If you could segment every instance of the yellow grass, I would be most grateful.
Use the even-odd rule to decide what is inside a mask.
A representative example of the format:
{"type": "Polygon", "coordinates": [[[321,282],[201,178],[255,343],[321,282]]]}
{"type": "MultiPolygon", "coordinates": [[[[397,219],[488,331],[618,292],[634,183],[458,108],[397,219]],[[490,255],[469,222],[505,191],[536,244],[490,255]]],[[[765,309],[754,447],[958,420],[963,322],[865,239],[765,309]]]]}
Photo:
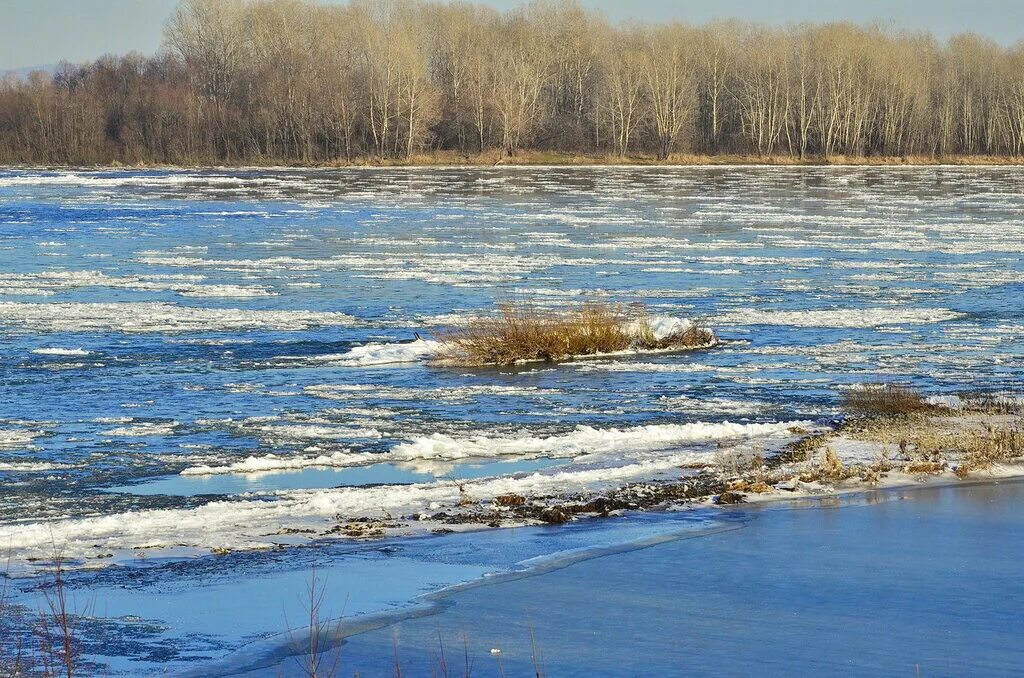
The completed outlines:
{"type": "Polygon", "coordinates": [[[473,320],[465,326],[439,335],[445,346],[443,358],[448,361],[469,365],[508,365],[531,361],[553,361],[573,357],[617,352],[633,349],[683,349],[707,346],[715,340],[711,330],[694,326],[684,332],[660,339],[656,339],[643,313],[631,316],[615,306],[601,303],[590,303],[559,311],[549,311],[525,302],[507,302],[498,305],[498,315],[473,320]]]}
{"type": "MultiPolygon", "coordinates": [[[[602,166],[741,165],[762,166],[865,166],[934,165],[944,164],[961,165],[1007,165],[1016,166],[1024,164],[1024,157],[970,155],[941,157],[925,155],[905,156],[809,156],[802,158],[786,155],[761,156],[745,154],[717,154],[675,153],[664,159],[648,154],[582,153],[536,150],[522,150],[509,158],[499,150],[467,153],[449,150],[439,150],[397,158],[382,158],[370,155],[312,163],[289,163],[294,167],[389,167],[466,166],[484,167],[495,166],[538,166],[542,165],[571,166],[597,165],[602,166]]],[[[136,167],[169,167],[163,164],[139,162],[130,166],[136,167]]],[[[113,167],[127,166],[115,161],[105,165],[113,167]]],[[[259,165],[257,161],[247,160],[245,166],[259,165]]],[[[267,162],[267,166],[279,166],[281,161],[267,162]]]]}
{"type": "Polygon", "coordinates": [[[957,476],[965,477],[974,471],[989,469],[997,463],[1024,457],[1024,428],[1018,425],[999,428],[989,426],[982,430],[972,430],[962,433],[958,438],[957,443],[961,456],[957,469],[957,476]]]}
{"type": "Polygon", "coordinates": [[[911,388],[895,384],[874,384],[850,390],[844,394],[842,404],[844,409],[857,414],[872,416],[895,416],[919,413],[936,409],[927,403],[921,394],[911,388]]]}

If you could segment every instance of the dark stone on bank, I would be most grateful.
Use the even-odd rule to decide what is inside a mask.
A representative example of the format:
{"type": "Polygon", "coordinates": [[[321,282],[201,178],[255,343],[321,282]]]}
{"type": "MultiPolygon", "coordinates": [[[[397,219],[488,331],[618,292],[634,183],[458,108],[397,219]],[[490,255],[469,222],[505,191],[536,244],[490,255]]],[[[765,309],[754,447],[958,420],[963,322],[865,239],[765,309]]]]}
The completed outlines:
{"type": "Polygon", "coordinates": [[[543,510],[540,516],[541,520],[550,524],[563,524],[569,522],[572,518],[572,513],[562,508],[554,507],[543,510]]]}

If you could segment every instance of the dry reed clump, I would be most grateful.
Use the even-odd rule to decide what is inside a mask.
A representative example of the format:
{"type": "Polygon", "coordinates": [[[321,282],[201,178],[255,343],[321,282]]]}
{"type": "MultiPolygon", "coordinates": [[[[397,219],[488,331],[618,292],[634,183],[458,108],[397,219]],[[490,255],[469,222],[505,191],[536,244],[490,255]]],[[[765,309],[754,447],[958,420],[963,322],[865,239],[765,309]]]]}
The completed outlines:
{"type": "Polygon", "coordinates": [[[983,393],[968,393],[961,396],[964,410],[974,412],[999,415],[1024,415],[1024,395],[1019,391],[1003,394],[983,393]]]}
{"type": "Polygon", "coordinates": [[[823,453],[820,468],[821,473],[823,477],[833,482],[845,479],[848,474],[845,466],[832,447],[827,447],[823,453]]]}
{"type": "Polygon", "coordinates": [[[693,325],[667,336],[657,336],[645,314],[631,321],[629,315],[613,305],[592,302],[562,311],[546,311],[530,303],[508,302],[498,305],[498,316],[475,319],[464,326],[439,335],[444,347],[442,360],[469,365],[506,365],[534,361],[553,361],[568,358],[637,349],[682,349],[708,346],[715,340],[711,330],[693,325]]]}
{"type": "Polygon", "coordinates": [[[960,477],[965,477],[973,472],[988,469],[1000,462],[1018,459],[1024,457],[1024,428],[1019,424],[1001,428],[988,426],[983,429],[966,431],[957,436],[956,448],[962,453],[955,473],[960,477]]]}
{"type": "Polygon", "coordinates": [[[843,408],[859,415],[889,417],[917,414],[934,410],[935,406],[929,404],[919,392],[908,387],[896,384],[872,384],[845,392],[842,401],[843,408]]]}

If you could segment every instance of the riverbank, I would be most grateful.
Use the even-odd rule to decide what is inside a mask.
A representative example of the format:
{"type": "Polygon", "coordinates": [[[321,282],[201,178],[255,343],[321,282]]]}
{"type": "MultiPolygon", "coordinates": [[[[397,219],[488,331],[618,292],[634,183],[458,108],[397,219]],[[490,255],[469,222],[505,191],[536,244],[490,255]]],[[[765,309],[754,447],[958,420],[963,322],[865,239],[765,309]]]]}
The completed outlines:
{"type": "MultiPolygon", "coordinates": [[[[341,627],[345,640],[338,651],[342,673],[393,677],[397,664],[403,675],[430,675],[444,665],[457,674],[469,663],[474,672],[563,676],[718,675],[724,665],[744,676],[842,672],[846,675],[957,675],[982,670],[988,675],[1010,675],[1024,657],[1015,639],[1023,629],[1016,605],[1016,555],[1024,545],[1024,523],[1019,508],[1024,495],[1024,481],[861,492],[833,502],[823,498],[753,507],[732,507],[724,514],[731,527],[686,533],[550,565],[527,574],[452,589],[431,597],[429,608],[364,627],[341,627]],[[907,554],[913,554],[913,574],[908,574],[907,554]]],[[[301,676],[300,660],[291,656],[247,670],[240,654],[217,675],[301,676]]]]}
{"type": "MultiPolygon", "coordinates": [[[[791,426],[788,431],[794,439],[773,451],[770,447],[719,443],[720,451],[714,458],[680,463],[674,475],[665,468],[638,468],[633,479],[624,475],[618,484],[611,481],[602,489],[556,494],[520,494],[511,492],[483,499],[461,485],[458,503],[418,518],[432,524],[435,532],[459,529],[511,527],[541,523],[562,524],[575,520],[614,516],[626,511],[675,510],[696,505],[730,505],[753,502],[761,503],[805,497],[829,497],[878,488],[894,489],[925,484],[947,484],[966,481],[994,481],[1024,477],[1024,422],[1018,401],[971,404],[962,400],[958,410],[917,400],[916,412],[879,414],[842,420],[835,425],[791,426]]],[[[350,521],[338,532],[354,538],[380,538],[396,527],[391,521],[350,521]]]]}
{"type": "MultiPolygon", "coordinates": [[[[566,167],[669,167],[730,166],[756,167],[761,166],[798,167],[844,166],[859,167],[936,166],[1019,166],[1024,164],[1024,157],[1000,156],[934,156],[924,155],[902,156],[808,156],[803,158],[785,155],[762,156],[739,154],[672,154],[668,158],[639,154],[573,153],[524,150],[510,156],[497,150],[468,153],[456,151],[438,151],[397,158],[382,158],[374,156],[363,156],[319,162],[298,163],[278,158],[260,160],[248,158],[240,162],[222,161],[197,161],[193,164],[166,165],[158,163],[114,161],[88,166],[97,169],[123,169],[127,168],[150,169],[261,169],[282,168],[305,169],[376,168],[412,168],[566,167]]],[[[54,165],[16,164],[9,168],[32,169],[43,167],[65,169],[85,169],[83,165],[54,165]]]]}

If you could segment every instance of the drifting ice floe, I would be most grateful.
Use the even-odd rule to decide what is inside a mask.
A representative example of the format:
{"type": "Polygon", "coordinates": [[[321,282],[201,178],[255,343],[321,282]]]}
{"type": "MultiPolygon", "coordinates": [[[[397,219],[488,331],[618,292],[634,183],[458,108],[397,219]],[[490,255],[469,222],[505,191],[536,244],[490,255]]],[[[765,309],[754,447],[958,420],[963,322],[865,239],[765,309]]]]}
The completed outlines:
{"type": "Polygon", "coordinates": [[[99,271],[47,271],[39,273],[0,274],[0,295],[51,296],[56,293],[86,288],[101,287],[146,292],[173,292],[186,297],[211,298],[247,298],[276,296],[276,293],[264,287],[249,285],[202,283],[206,278],[201,275],[145,275],[111,276],[99,271]]]}
{"type": "Polygon", "coordinates": [[[531,386],[517,386],[494,384],[467,385],[442,388],[408,388],[359,384],[322,384],[304,387],[303,392],[311,396],[335,401],[348,402],[354,401],[363,402],[370,399],[409,401],[444,401],[450,403],[465,403],[480,397],[491,396],[504,396],[520,398],[532,398],[563,393],[556,389],[548,389],[531,386]]]}
{"type": "MultiPolygon", "coordinates": [[[[443,482],[396,486],[366,486],[319,490],[281,491],[259,498],[214,502],[195,509],[155,509],[96,517],[0,526],[0,539],[18,562],[35,555],[46,557],[55,542],[61,544],[66,558],[86,557],[108,552],[160,547],[211,548],[251,548],[274,545],[275,535],[291,529],[326,529],[333,521],[363,516],[418,514],[440,504],[454,505],[463,499],[482,500],[508,493],[539,495],[589,488],[600,489],[668,472],[677,473],[680,465],[712,459],[717,450],[704,448],[662,454],[612,467],[559,470],[515,477],[499,477],[463,482],[443,482]]],[[[611,441],[600,449],[633,449],[634,444],[656,449],[693,442],[712,442],[728,438],[748,437],[754,442],[785,434],[793,423],[771,424],[708,424],[653,426],[617,431],[580,430],[566,435],[543,438],[506,439],[506,450],[578,449],[578,445],[604,437],[611,441]]],[[[487,438],[482,437],[470,442],[469,449],[475,453],[487,438]]],[[[468,448],[461,446],[452,451],[457,458],[468,448]]]]}
{"type": "Polygon", "coordinates": [[[33,440],[44,434],[38,431],[11,429],[0,429],[0,449],[7,449],[30,448],[33,440]]]}
{"type": "Polygon", "coordinates": [[[791,427],[808,423],[798,422],[762,424],[737,424],[725,422],[651,425],[622,429],[604,429],[582,426],[568,433],[544,437],[525,434],[506,436],[477,435],[465,437],[455,437],[439,433],[413,439],[382,453],[353,453],[346,451],[328,455],[288,457],[274,454],[261,457],[249,457],[239,462],[219,467],[204,465],[185,469],[181,475],[213,475],[235,473],[252,473],[313,467],[355,467],[381,463],[448,462],[506,457],[529,458],[544,456],[555,458],[574,458],[584,456],[615,455],[617,460],[645,452],[771,435],[788,432],[791,427]]]}
{"type": "Polygon", "coordinates": [[[413,363],[431,359],[440,354],[443,347],[442,342],[420,339],[415,341],[402,343],[372,343],[356,347],[344,354],[324,356],[319,357],[317,361],[327,363],[334,366],[363,367],[394,364],[413,363]]]}
{"type": "Polygon", "coordinates": [[[272,454],[260,457],[251,456],[233,464],[217,467],[206,465],[192,467],[182,470],[180,475],[191,476],[199,476],[237,474],[257,474],[269,472],[295,470],[310,468],[351,467],[365,465],[369,456],[365,453],[353,453],[346,451],[340,451],[329,455],[320,455],[313,457],[290,457],[282,455],[272,454]]]}
{"type": "Polygon", "coordinates": [[[965,318],[965,314],[945,309],[897,308],[844,309],[792,311],[747,309],[732,311],[717,318],[717,322],[728,325],[786,325],[800,327],[867,328],[905,324],[929,324],[965,318]]]}
{"type": "Polygon", "coordinates": [[[59,356],[74,356],[78,357],[90,355],[89,351],[81,349],[69,349],[53,347],[48,348],[41,348],[32,350],[31,353],[40,355],[59,356]]]}
{"type": "Polygon", "coordinates": [[[392,452],[395,458],[405,459],[452,460],[486,457],[541,455],[571,457],[637,451],[652,451],[672,447],[775,434],[806,423],[738,424],[725,423],[660,424],[621,429],[600,429],[582,425],[570,433],[545,437],[528,436],[496,437],[481,435],[459,438],[438,433],[396,446],[392,452]]]}
{"type": "Polygon", "coordinates": [[[135,424],[116,428],[105,431],[102,435],[116,437],[134,437],[167,436],[173,434],[178,426],[178,422],[143,422],[135,424]]]}
{"type": "Polygon", "coordinates": [[[234,331],[256,329],[285,330],[301,330],[319,326],[343,326],[356,324],[356,319],[344,313],[289,310],[255,310],[190,307],[167,303],[146,302],[92,303],[30,303],[0,302],[0,324],[7,324],[20,329],[42,332],[83,332],[112,330],[129,333],[234,331]]]}
{"type": "Polygon", "coordinates": [[[0,472],[11,472],[24,473],[43,472],[57,470],[65,467],[57,464],[38,462],[8,462],[0,461],[0,472]]]}

